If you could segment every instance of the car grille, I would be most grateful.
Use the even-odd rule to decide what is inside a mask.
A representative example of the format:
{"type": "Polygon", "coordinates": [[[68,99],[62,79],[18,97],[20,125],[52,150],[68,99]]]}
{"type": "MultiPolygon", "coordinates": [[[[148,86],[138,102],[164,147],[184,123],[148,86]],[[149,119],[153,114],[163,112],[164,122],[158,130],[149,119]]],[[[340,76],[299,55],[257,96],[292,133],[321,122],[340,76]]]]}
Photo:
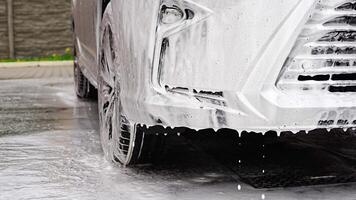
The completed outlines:
{"type": "Polygon", "coordinates": [[[352,93],[356,92],[356,0],[324,0],[318,2],[314,11],[298,38],[296,43],[284,65],[283,69],[277,82],[277,87],[282,90],[290,90],[294,91],[298,90],[305,91],[321,91],[331,93],[352,93]]]}

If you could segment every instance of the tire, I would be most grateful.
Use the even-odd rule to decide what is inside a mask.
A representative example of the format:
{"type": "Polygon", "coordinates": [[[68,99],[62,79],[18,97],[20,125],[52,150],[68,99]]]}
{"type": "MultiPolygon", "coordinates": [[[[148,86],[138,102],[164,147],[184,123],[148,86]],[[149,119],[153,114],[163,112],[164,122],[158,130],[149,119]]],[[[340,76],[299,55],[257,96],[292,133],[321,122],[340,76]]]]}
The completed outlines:
{"type": "Polygon", "coordinates": [[[157,151],[161,145],[161,136],[157,136],[153,134],[149,134],[146,128],[141,127],[135,123],[129,121],[123,113],[120,97],[120,85],[118,75],[118,66],[115,66],[116,54],[114,50],[115,43],[111,27],[111,6],[109,4],[104,14],[100,30],[100,42],[98,82],[98,96],[100,135],[102,147],[105,155],[108,160],[125,166],[148,163],[152,162],[156,157],[157,151]]]}
{"type": "Polygon", "coordinates": [[[97,91],[96,89],[85,76],[82,71],[79,65],[77,55],[77,49],[75,46],[74,51],[74,75],[75,91],[77,96],[82,99],[93,99],[97,97],[97,91]]]}

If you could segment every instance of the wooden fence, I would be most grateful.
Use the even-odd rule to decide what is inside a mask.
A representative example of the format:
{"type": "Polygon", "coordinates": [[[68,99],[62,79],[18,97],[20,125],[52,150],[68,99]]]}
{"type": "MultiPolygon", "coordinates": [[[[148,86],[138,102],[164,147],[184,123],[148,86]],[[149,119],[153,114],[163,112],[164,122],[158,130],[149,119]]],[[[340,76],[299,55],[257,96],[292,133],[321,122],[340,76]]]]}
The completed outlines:
{"type": "Polygon", "coordinates": [[[72,43],[71,22],[70,18],[71,0],[0,0],[0,58],[5,58],[44,56],[54,54],[63,54],[67,48],[72,48],[72,43]]]}

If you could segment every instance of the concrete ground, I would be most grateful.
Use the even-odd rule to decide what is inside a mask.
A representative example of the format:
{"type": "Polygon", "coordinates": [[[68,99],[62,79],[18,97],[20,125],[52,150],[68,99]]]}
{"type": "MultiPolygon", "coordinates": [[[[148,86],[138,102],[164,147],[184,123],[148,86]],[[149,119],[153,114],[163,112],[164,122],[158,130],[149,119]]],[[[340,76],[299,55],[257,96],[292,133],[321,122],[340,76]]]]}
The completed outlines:
{"type": "Polygon", "coordinates": [[[182,136],[167,136],[164,153],[155,164],[130,168],[117,167],[105,161],[100,145],[98,129],[97,105],[95,101],[82,101],[77,99],[73,91],[72,72],[71,67],[61,67],[45,68],[40,67],[35,69],[20,68],[0,69],[0,199],[113,199],[134,200],[147,199],[160,200],[177,199],[181,200],[210,199],[330,199],[356,199],[356,137],[353,131],[335,130],[329,133],[321,130],[309,134],[287,135],[277,138],[273,135],[262,136],[254,134],[245,134],[243,138],[238,138],[236,134],[226,131],[215,133],[207,131],[187,133],[182,136]]]}

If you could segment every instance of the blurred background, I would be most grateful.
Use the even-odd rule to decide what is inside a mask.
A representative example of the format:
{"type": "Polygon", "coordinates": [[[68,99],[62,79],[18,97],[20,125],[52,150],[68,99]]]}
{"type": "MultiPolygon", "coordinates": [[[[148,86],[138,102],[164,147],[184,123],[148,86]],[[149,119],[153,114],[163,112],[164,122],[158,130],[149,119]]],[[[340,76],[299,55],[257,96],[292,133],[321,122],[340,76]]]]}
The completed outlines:
{"type": "Polygon", "coordinates": [[[0,0],[0,57],[1,61],[22,61],[23,59],[28,60],[68,60],[72,59],[71,53],[72,51],[71,8],[71,0],[0,0]]]}

